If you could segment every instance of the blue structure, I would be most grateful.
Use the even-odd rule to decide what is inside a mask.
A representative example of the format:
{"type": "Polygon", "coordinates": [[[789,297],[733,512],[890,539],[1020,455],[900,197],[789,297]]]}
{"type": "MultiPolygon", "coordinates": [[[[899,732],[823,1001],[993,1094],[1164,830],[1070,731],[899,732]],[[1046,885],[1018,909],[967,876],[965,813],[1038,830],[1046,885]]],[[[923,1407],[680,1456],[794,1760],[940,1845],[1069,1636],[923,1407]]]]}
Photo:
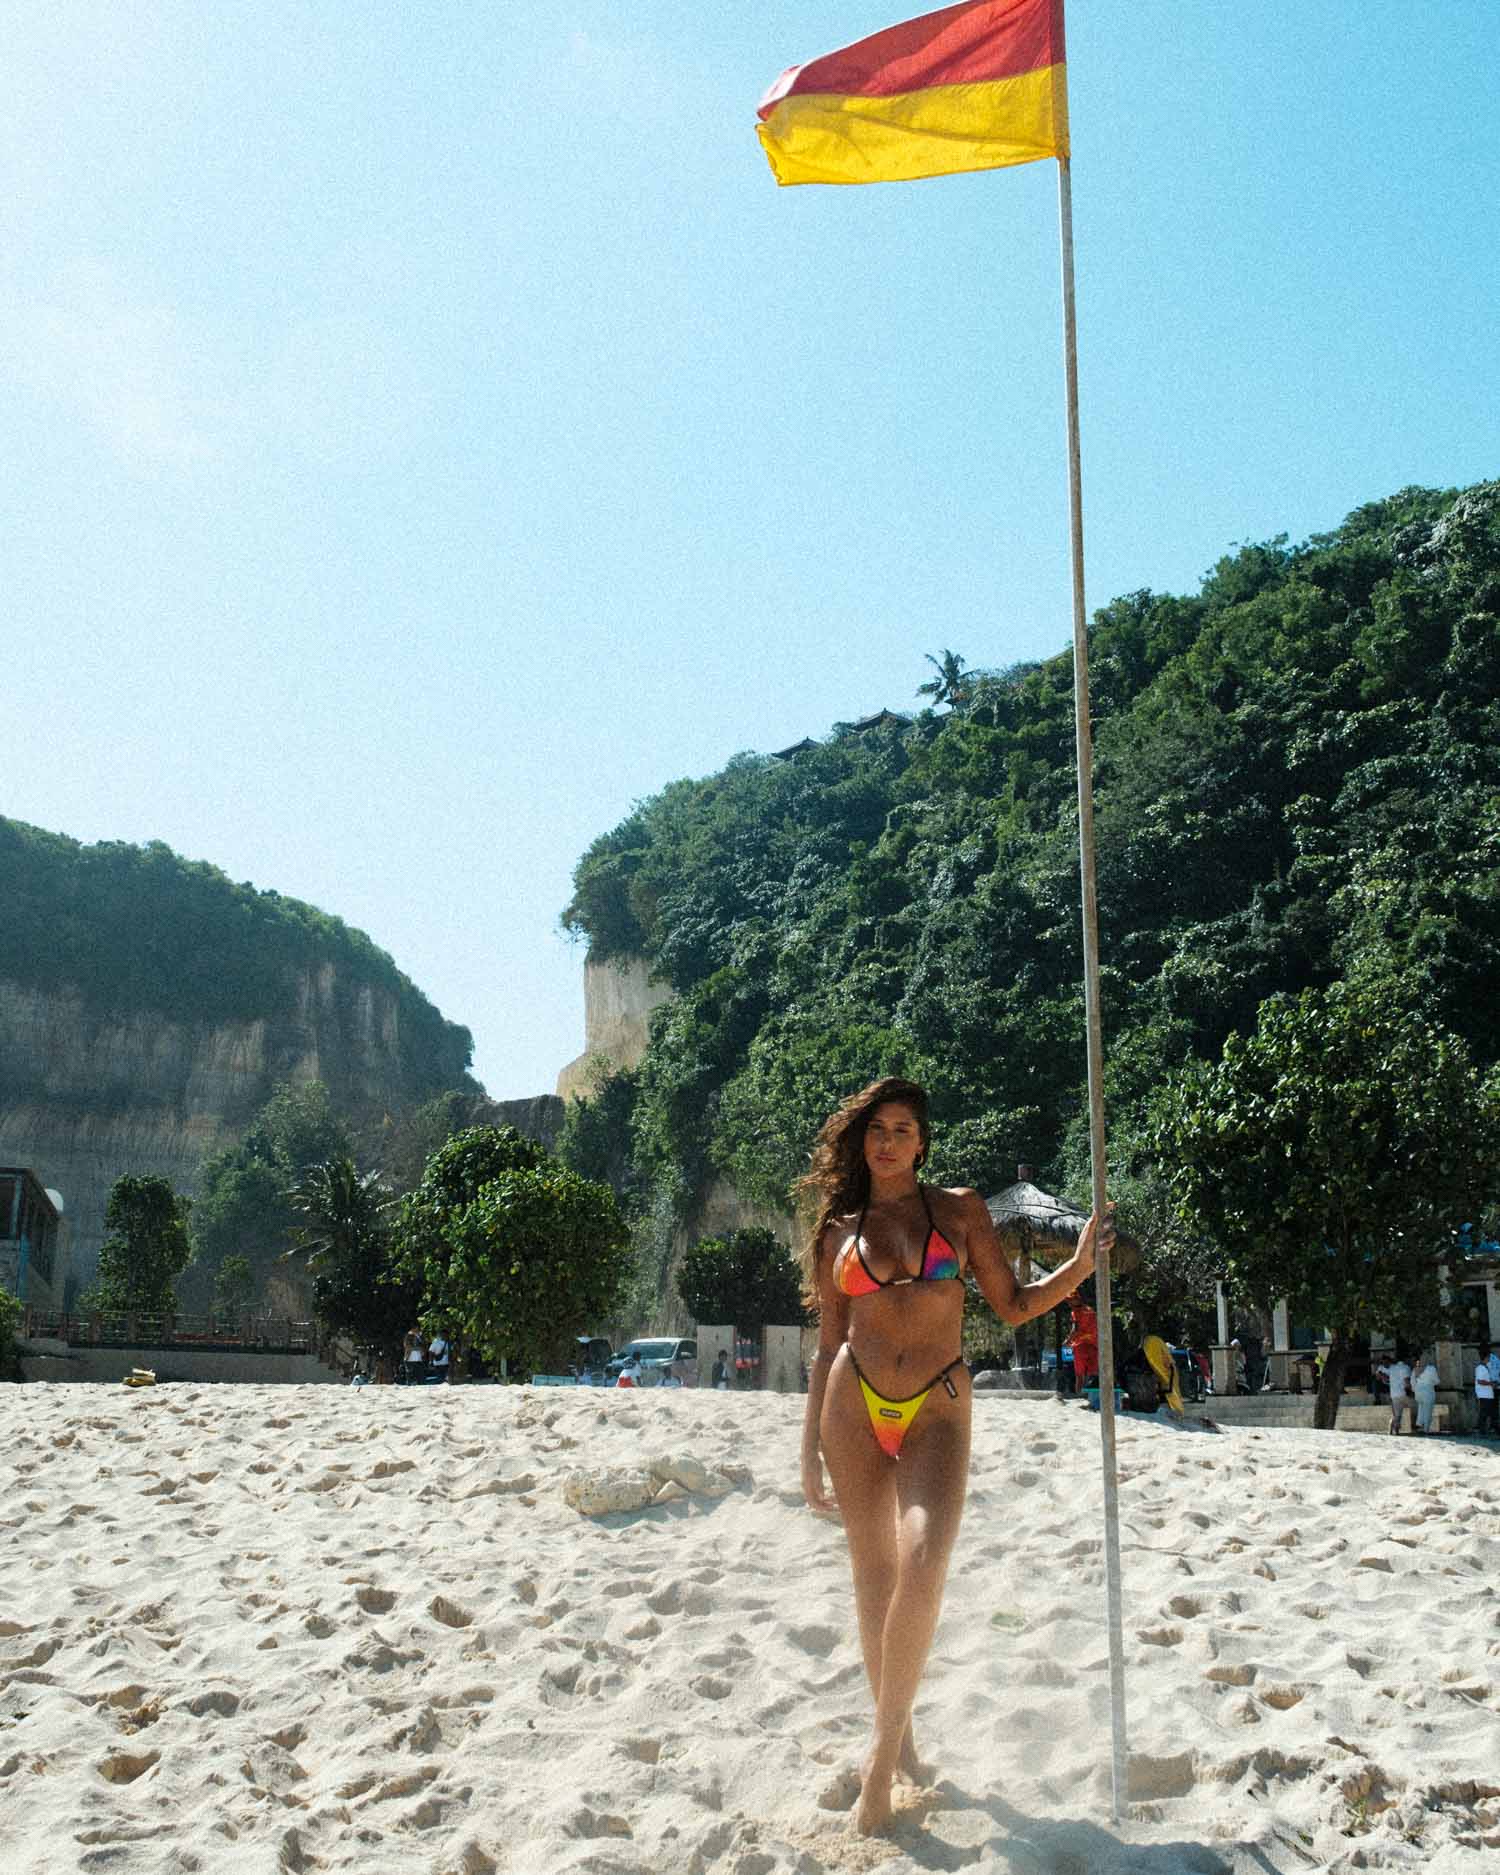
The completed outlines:
{"type": "Polygon", "coordinates": [[[45,1307],[61,1307],[65,1272],[62,1253],[62,1200],[44,1187],[29,1168],[0,1167],[0,1287],[24,1303],[45,1307]]]}

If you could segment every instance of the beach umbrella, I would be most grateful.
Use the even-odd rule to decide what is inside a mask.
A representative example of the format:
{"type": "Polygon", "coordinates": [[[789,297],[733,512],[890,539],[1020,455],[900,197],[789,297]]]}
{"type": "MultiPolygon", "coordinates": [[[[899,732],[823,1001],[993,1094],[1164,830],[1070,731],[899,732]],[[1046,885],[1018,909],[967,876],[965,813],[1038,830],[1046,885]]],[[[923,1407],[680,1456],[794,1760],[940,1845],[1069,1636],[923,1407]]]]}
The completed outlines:
{"type": "MultiPolygon", "coordinates": [[[[985,1201],[1003,1248],[1017,1263],[1027,1267],[1032,1261],[1053,1266],[1071,1256],[1089,1216],[1070,1201],[1043,1190],[1031,1180],[1029,1167],[1021,1166],[1016,1181],[985,1201]]],[[[1112,1263],[1115,1273],[1128,1273],[1139,1266],[1140,1248],[1138,1241],[1117,1227],[1116,1248],[1112,1263]]],[[[1029,1280],[1029,1266],[1023,1280],[1029,1280]]]]}

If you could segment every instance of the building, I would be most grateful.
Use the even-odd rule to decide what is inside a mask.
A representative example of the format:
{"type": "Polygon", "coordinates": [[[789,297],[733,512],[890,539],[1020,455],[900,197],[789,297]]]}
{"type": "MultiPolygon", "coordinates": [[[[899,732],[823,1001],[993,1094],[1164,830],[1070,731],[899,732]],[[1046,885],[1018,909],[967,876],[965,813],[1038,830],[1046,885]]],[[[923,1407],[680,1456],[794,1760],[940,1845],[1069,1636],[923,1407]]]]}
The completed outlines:
{"type": "Polygon", "coordinates": [[[66,1241],[63,1199],[58,1192],[44,1188],[30,1169],[0,1167],[0,1289],[31,1306],[62,1309],[67,1272],[66,1241]]]}

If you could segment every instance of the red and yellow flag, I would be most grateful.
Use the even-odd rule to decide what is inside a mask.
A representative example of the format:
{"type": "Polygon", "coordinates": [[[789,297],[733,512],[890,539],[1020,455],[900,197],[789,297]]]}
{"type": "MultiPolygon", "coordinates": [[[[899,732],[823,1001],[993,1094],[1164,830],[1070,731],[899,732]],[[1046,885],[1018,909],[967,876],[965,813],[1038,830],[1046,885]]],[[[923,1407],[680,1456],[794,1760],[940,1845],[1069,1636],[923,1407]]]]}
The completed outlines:
{"type": "Polygon", "coordinates": [[[902,180],[1019,164],[1069,153],[1063,0],[965,0],[961,3],[881,31],[846,48],[788,70],[769,90],[758,109],[758,134],[779,184],[847,184],[902,180]]]}

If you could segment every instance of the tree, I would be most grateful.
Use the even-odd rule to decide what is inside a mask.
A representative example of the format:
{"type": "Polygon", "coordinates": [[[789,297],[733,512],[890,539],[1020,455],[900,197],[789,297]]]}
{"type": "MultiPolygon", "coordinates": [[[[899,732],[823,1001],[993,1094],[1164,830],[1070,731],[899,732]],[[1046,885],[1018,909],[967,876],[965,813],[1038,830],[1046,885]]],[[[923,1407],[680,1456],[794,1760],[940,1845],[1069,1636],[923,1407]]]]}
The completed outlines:
{"type": "Polygon", "coordinates": [[[421,1311],[422,1283],[400,1268],[386,1223],[393,1203],[379,1172],[360,1173],[351,1158],[345,1156],[308,1167],[287,1196],[300,1220],[286,1258],[303,1258],[314,1276],[313,1293],[317,1316],[332,1330],[347,1333],[359,1348],[391,1363],[399,1358],[404,1336],[421,1311]]]}
{"type": "Polygon", "coordinates": [[[445,1271],[451,1251],[450,1233],[455,1220],[474,1201],[487,1183],[509,1172],[534,1170],[551,1161],[542,1147],[511,1127],[470,1127],[450,1138],[430,1157],[419,1184],[399,1202],[392,1227],[396,1258],[404,1276],[417,1280],[433,1295],[440,1297],[446,1285],[445,1271]]]}
{"type": "Polygon", "coordinates": [[[17,1332],[20,1327],[23,1313],[19,1299],[0,1289],[0,1381],[21,1381],[20,1356],[16,1341],[17,1332]]]}
{"type": "Polygon", "coordinates": [[[294,1243],[281,1260],[303,1257],[312,1272],[341,1259],[348,1260],[382,1237],[382,1219],[391,1199],[378,1171],[360,1174],[352,1158],[346,1155],[304,1168],[297,1182],[285,1193],[288,1201],[302,1222],[293,1230],[294,1243]]]}
{"type": "Polygon", "coordinates": [[[532,1167],[507,1169],[481,1183],[473,1197],[456,1205],[439,1220],[429,1211],[404,1247],[407,1260],[422,1246],[423,1317],[474,1348],[495,1368],[502,1360],[524,1373],[562,1364],[572,1335],[592,1329],[616,1311],[630,1273],[629,1233],[610,1188],[584,1180],[535,1149],[539,1162],[532,1167]]]}
{"type": "Polygon", "coordinates": [[[945,647],[941,659],[925,653],[926,661],[934,667],[937,676],[918,687],[917,695],[932,697],[934,704],[959,709],[967,699],[971,689],[971,678],[966,674],[964,658],[945,647]]]}
{"type": "Polygon", "coordinates": [[[1460,1220],[1482,1213],[1500,1178],[1500,1085],[1481,1081],[1462,1042],[1398,1003],[1349,985],[1266,1000],[1253,1036],[1228,1038],[1218,1065],[1191,1064],[1168,1083],[1156,1112],[1153,1146],[1186,1222],[1220,1248],[1229,1277],[1258,1301],[1287,1296],[1297,1316],[1327,1325],[1333,1338],[1318,1394],[1315,1425],[1334,1426],[1349,1348],[1358,1335],[1382,1328],[1407,1339],[1427,1339],[1445,1321],[1441,1273],[1460,1220]]]}
{"type": "Polygon", "coordinates": [[[216,1265],[232,1255],[247,1259],[258,1289],[265,1288],[300,1222],[289,1194],[305,1168],[348,1157],[353,1150],[348,1130],[332,1109],[327,1089],[318,1081],[278,1086],[239,1143],[211,1157],[204,1167],[201,1194],[194,1208],[194,1235],[201,1258],[216,1265]]]}
{"type": "Polygon", "coordinates": [[[213,1290],[213,1309],[216,1314],[237,1315],[249,1305],[254,1293],[255,1283],[254,1274],[247,1259],[242,1256],[230,1255],[222,1260],[215,1274],[213,1290]]]}
{"type": "Polygon", "coordinates": [[[799,1272],[789,1249],[767,1228],[741,1228],[723,1237],[702,1238],[685,1252],[675,1279],[679,1297],[694,1322],[740,1327],[756,1335],[766,1325],[802,1325],[806,1319],[799,1272]]]}
{"type": "Polygon", "coordinates": [[[97,1277],[90,1298],[102,1312],[165,1315],[175,1308],[174,1281],[194,1260],[188,1225],[190,1200],[177,1194],[164,1177],[124,1175],[113,1184],[107,1203],[105,1221],[109,1234],[101,1248],[97,1277]]]}

